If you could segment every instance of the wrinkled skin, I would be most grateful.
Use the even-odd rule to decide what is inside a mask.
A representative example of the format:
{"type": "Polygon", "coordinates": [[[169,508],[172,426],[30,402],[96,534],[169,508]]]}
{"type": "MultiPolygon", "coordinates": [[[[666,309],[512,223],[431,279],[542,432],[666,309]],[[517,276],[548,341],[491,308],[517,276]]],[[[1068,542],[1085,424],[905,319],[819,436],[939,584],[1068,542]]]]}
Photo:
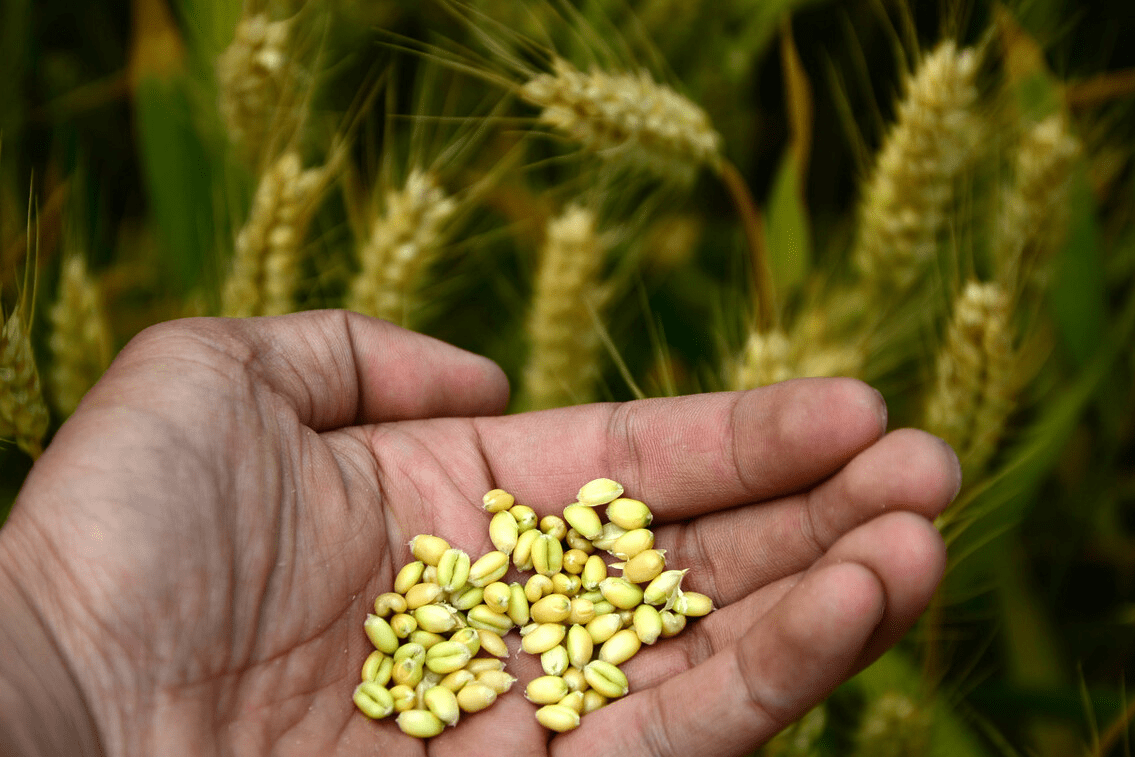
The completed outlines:
{"type": "Polygon", "coordinates": [[[885,433],[885,409],[877,392],[850,379],[801,380],[743,393],[721,393],[502,416],[509,390],[501,370],[485,359],[376,320],[330,311],[266,319],[181,321],[149,329],[128,346],[37,462],[0,537],[0,592],[4,649],[24,651],[0,665],[0,703],[22,707],[3,739],[67,753],[297,755],[742,754],[763,742],[896,642],[927,605],[943,568],[946,550],[930,521],[955,495],[961,479],[955,456],[940,440],[913,429],[885,433]],[[611,476],[654,509],[657,540],[671,565],[691,569],[683,587],[709,593],[720,609],[624,664],[633,691],[560,736],[537,725],[522,685],[537,673],[538,660],[523,654],[508,663],[521,682],[491,708],[426,743],[402,735],[392,719],[374,723],[357,712],[350,699],[369,646],[361,626],[375,595],[389,590],[415,533],[436,533],[476,557],[491,548],[480,495],[501,486],[542,515],[561,511],[584,481],[611,476]]]}

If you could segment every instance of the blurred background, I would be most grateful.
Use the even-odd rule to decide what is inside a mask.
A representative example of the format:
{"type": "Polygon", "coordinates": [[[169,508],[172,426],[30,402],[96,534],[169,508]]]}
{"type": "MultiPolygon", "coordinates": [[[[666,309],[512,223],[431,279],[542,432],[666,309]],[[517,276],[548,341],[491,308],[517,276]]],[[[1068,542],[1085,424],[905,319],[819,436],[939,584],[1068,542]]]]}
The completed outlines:
{"type": "Polygon", "coordinates": [[[1135,222],[1135,12],[1129,0],[991,2],[867,0],[550,0],[106,1],[4,0],[0,6],[0,461],[0,518],[5,517],[34,458],[123,344],[151,323],[193,315],[248,316],[343,305],[389,319],[498,360],[514,384],[513,410],[757,386],[801,375],[857,375],[885,392],[894,426],[924,426],[955,444],[967,472],[960,499],[939,524],[950,546],[950,567],[935,604],[905,642],[762,750],[775,755],[1130,755],[1134,706],[1125,686],[1135,644],[1135,222]]]}

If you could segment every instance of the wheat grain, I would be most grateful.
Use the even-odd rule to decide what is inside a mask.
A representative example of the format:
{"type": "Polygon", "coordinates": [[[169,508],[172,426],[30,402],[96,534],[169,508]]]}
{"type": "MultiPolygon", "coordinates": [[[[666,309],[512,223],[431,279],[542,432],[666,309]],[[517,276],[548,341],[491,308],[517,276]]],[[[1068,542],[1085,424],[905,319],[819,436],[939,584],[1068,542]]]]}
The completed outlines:
{"type": "Polygon", "coordinates": [[[252,149],[260,148],[273,121],[281,116],[279,109],[287,80],[294,74],[288,69],[292,64],[288,49],[293,24],[291,20],[271,21],[265,12],[240,19],[232,43],[217,57],[216,72],[219,90],[218,107],[231,140],[252,149]]]}
{"type": "Polygon", "coordinates": [[[883,142],[873,171],[865,187],[861,210],[859,236],[853,257],[860,270],[872,280],[906,286],[911,284],[936,253],[938,236],[944,227],[955,181],[973,157],[982,137],[981,121],[974,108],[978,95],[975,80],[979,63],[978,53],[972,49],[958,50],[954,43],[946,40],[927,56],[916,73],[907,80],[905,96],[898,105],[897,121],[883,142]]]}
{"type": "Polygon", "coordinates": [[[956,451],[966,474],[975,474],[983,469],[994,452],[1002,434],[1006,420],[1013,407],[1019,382],[1010,321],[1010,298],[999,284],[970,281],[965,286],[955,305],[944,343],[937,358],[936,380],[926,406],[925,427],[951,444],[956,451]]]}
{"type": "Polygon", "coordinates": [[[72,255],[65,260],[62,267],[58,297],[48,313],[51,326],[49,342],[52,357],[47,377],[53,404],[61,415],[68,416],[75,410],[83,396],[101,376],[111,361],[113,347],[110,327],[99,287],[81,255],[72,255]]]}
{"type": "Polygon", "coordinates": [[[414,168],[401,190],[387,192],[385,214],[373,222],[369,238],[359,251],[360,269],[351,284],[346,303],[347,309],[403,324],[413,308],[412,296],[422,272],[436,256],[442,244],[445,226],[457,209],[455,201],[448,197],[432,175],[414,168]]]}
{"type": "Polygon", "coordinates": [[[233,267],[225,284],[222,296],[222,311],[227,317],[283,314],[295,310],[301,247],[330,175],[330,170],[325,167],[304,170],[298,152],[285,152],[262,177],[256,191],[249,217],[237,238],[233,267]]]}
{"type": "Polygon", "coordinates": [[[1034,125],[1023,134],[1016,156],[1014,182],[1003,200],[995,253],[1003,281],[1012,286],[1034,261],[1055,248],[1061,238],[1060,228],[1065,220],[1064,202],[1071,179],[1072,168],[1080,147],[1079,143],[1069,132],[1062,116],[1054,115],[1034,125]]]}
{"type": "Polygon", "coordinates": [[[679,182],[689,183],[703,164],[719,170],[722,160],[720,135],[713,129],[709,118],[703,109],[668,86],[658,83],[647,73],[609,73],[596,69],[584,73],[559,56],[552,58],[551,72],[538,73],[517,88],[518,96],[541,109],[539,121],[605,158],[619,161],[679,182]]]}
{"type": "Polygon", "coordinates": [[[49,420],[29,335],[20,312],[17,308],[9,316],[0,332],[0,438],[14,438],[18,446],[34,458],[42,452],[42,440],[46,433],[49,420]]]}
{"type": "Polygon", "coordinates": [[[548,223],[534,290],[532,308],[528,322],[530,352],[524,374],[524,391],[530,407],[536,409],[586,402],[593,397],[595,381],[599,372],[598,359],[600,341],[593,315],[600,313],[607,298],[600,276],[606,247],[596,230],[595,213],[574,204],[548,223]]]}

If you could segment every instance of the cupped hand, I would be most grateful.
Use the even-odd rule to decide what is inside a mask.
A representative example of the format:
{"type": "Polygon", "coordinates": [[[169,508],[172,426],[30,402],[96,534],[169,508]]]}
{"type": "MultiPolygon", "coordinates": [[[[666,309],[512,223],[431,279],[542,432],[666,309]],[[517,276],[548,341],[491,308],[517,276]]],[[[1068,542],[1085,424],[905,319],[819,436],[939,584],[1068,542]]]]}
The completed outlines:
{"type": "MultiPolygon", "coordinates": [[[[152,328],[130,343],[36,464],[0,537],[0,565],[43,628],[85,710],[68,721],[90,728],[105,754],[363,755],[742,754],[772,736],[897,641],[926,606],[943,569],[945,548],[930,522],[955,495],[961,477],[952,451],[934,437],[910,429],[885,434],[886,410],[878,393],[855,380],[799,380],[762,389],[501,416],[509,392],[503,374],[492,362],[389,324],[336,310],[268,319],[183,321],[152,328]],[[375,596],[390,589],[415,533],[435,533],[476,557],[491,549],[481,494],[500,486],[542,515],[561,512],[582,483],[599,476],[614,478],[654,510],[657,541],[670,565],[691,569],[682,587],[708,593],[720,609],[625,663],[632,694],[586,716],[577,731],[555,736],[538,725],[519,685],[489,708],[425,743],[403,735],[392,720],[369,721],[350,700],[369,647],[362,625],[375,596]]],[[[538,672],[538,660],[521,654],[508,662],[522,684],[538,672]]]]}

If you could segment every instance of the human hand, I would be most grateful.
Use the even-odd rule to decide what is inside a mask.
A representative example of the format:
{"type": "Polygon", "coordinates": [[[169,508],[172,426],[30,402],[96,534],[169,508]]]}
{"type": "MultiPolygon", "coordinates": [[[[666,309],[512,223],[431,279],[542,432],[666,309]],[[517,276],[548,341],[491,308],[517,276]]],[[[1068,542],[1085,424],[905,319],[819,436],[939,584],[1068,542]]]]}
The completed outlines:
{"type": "MultiPolygon", "coordinates": [[[[956,459],[943,442],[915,430],[884,434],[885,410],[877,392],[853,380],[801,380],[754,391],[590,406],[502,417],[508,387],[501,371],[487,360],[385,323],[331,310],[270,319],[183,321],[149,329],[127,347],[34,466],[0,539],[0,642],[22,654],[0,664],[0,704],[24,701],[23,718],[12,718],[9,739],[38,739],[38,748],[113,754],[593,754],[742,754],[767,739],[898,640],[928,603],[944,564],[944,545],[929,521],[951,500],[960,482],[956,459]],[[369,645],[361,625],[375,596],[390,588],[415,533],[435,533],[476,557],[491,548],[480,495],[501,486],[542,515],[562,510],[583,482],[601,476],[613,477],[654,510],[657,542],[674,566],[691,569],[683,587],[708,593],[720,609],[625,663],[632,694],[584,718],[579,730],[553,737],[537,723],[519,685],[490,708],[425,743],[402,735],[392,720],[372,722],[357,712],[350,698],[369,645]]],[[[538,660],[521,654],[508,666],[523,682],[537,674],[538,660]]]]}

